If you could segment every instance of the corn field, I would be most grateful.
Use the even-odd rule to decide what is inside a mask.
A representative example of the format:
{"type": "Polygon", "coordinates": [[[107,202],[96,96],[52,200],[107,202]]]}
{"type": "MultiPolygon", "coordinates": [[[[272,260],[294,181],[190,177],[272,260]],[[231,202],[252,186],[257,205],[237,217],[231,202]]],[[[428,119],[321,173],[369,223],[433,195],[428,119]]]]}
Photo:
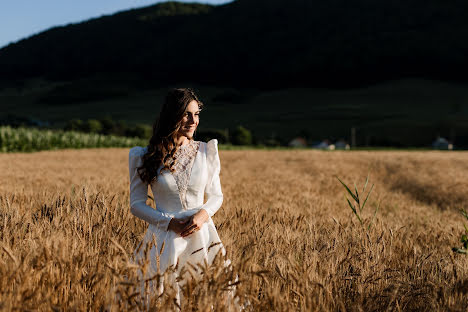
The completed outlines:
{"type": "Polygon", "coordinates": [[[137,138],[120,137],[111,135],[104,135],[89,133],[84,133],[72,131],[52,130],[46,130],[30,128],[13,128],[9,126],[0,126],[0,152],[30,152],[43,150],[47,150],[71,148],[88,148],[111,147],[131,147],[137,145],[146,145],[144,140],[137,138]]]}
{"type": "MultiPolygon", "coordinates": [[[[464,232],[464,219],[458,211],[468,206],[468,154],[464,152],[323,151],[301,150],[253,150],[231,151],[221,150],[221,180],[224,196],[223,205],[213,218],[232,265],[227,269],[219,257],[212,266],[202,266],[203,276],[197,280],[189,280],[183,290],[182,311],[232,311],[232,301],[228,300],[227,291],[235,283],[235,298],[246,311],[466,311],[468,302],[468,256],[452,252],[452,247],[461,246],[460,237],[464,232]],[[373,191],[357,219],[344,196],[349,196],[336,177],[361,194],[367,175],[373,191]]],[[[1,310],[78,311],[112,311],[135,310],[179,311],[169,284],[147,303],[139,297],[139,287],[149,284],[140,278],[148,263],[134,264],[130,258],[144,235],[147,225],[132,215],[129,208],[128,149],[111,148],[105,149],[43,151],[39,153],[0,153],[0,306],[1,310]]],[[[158,274],[153,280],[161,280],[158,274]]]]}

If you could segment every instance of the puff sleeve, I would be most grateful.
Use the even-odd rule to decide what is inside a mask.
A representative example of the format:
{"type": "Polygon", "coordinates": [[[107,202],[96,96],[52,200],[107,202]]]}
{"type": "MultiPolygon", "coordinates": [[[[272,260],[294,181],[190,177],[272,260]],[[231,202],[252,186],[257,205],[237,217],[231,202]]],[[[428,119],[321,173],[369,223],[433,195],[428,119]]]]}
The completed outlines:
{"type": "Polygon", "coordinates": [[[154,225],[163,230],[167,231],[171,218],[171,216],[154,209],[146,204],[148,192],[148,184],[142,181],[137,170],[138,167],[142,165],[142,157],[146,152],[146,148],[137,146],[130,149],[129,154],[129,166],[130,188],[130,210],[133,215],[149,223],[154,225]]]}
{"type": "Polygon", "coordinates": [[[207,195],[207,199],[206,203],[201,208],[206,210],[210,217],[214,215],[221,206],[223,201],[223,195],[221,187],[220,179],[219,175],[220,171],[220,161],[218,151],[218,141],[215,139],[211,139],[213,140],[208,141],[206,146],[206,150],[208,177],[207,183],[205,187],[205,194],[207,195]]]}

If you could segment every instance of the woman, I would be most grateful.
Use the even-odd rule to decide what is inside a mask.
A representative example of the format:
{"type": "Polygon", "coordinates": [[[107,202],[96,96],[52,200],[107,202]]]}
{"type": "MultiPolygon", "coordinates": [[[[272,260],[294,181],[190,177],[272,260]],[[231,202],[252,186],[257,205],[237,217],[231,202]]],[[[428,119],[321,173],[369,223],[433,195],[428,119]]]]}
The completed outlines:
{"type": "MultiPolygon", "coordinates": [[[[199,123],[199,115],[203,105],[191,88],[184,89],[172,89],[167,95],[158,120],[153,127],[153,134],[147,147],[132,147],[129,153],[130,199],[131,213],[149,223],[143,242],[134,254],[137,263],[142,263],[149,254],[149,278],[157,273],[163,273],[170,267],[174,273],[172,277],[180,277],[181,269],[194,272],[197,263],[211,263],[219,251],[224,256],[225,252],[214,224],[211,218],[221,206],[223,199],[219,176],[220,164],[216,138],[207,142],[195,141],[193,137],[199,123]],[[156,210],[146,204],[148,185],[150,185],[154,196],[156,210]],[[205,193],[208,201],[203,203],[205,193]]],[[[177,299],[180,303],[179,287],[174,287],[177,292],[177,299]]],[[[177,283],[175,278],[171,278],[171,283],[177,283]]],[[[163,291],[160,284],[159,291],[163,291]]]]}

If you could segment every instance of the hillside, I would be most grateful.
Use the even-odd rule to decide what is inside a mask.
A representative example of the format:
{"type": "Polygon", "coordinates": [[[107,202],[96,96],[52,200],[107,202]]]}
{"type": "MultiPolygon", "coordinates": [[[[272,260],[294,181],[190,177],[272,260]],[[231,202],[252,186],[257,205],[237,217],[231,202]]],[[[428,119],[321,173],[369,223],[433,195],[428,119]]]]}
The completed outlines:
{"type": "Polygon", "coordinates": [[[291,86],[347,87],[406,77],[419,77],[443,80],[466,80],[468,41],[462,39],[468,30],[465,13],[468,5],[465,1],[457,0],[449,2],[438,0],[390,1],[378,2],[366,0],[347,1],[343,0],[322,1],[286,0],[240,0],[220,6],[167,2],[140,9],[131,10],[62,27],[57,27],[10,45],[0,50],[0,76],[4,82],[29,77],[44,77],[57,80],[85,77],[97,73],[131,73],[159,84],[177,83],[188,79],[209,85],[249,86],[273,88],[291,86]]]}
{"type": "MultiPolygon", "coordinates": [[[[429,146],[438,134],[453,140],[456,146],[468,147],[468,87],[464,84],[459,84],[425,80],[406,79],[365,87],[341,90],[317,88],[286,88],[275,90],[263,90],[252,88],[225,88],[191,84],[198,92],[205,106],[201,115],[200,129],[231,129],[240,124],[251,130],[258,139],[263,140],[274,138],[285,144],[298,134],[306,135],[311,142],[328,138],[334,140],[341,138],[350,140],[351,127],[357,128],[357,145],[400,146],[429,146]]],[[[142,123],[151,124],[159,112],[167,89],[148,85],[135,87],[133,80],[119,81],[108,78],[100,81],[96,78],[64,82],[49,83],[38,81],[17,89],[11,88],[0,92],[1,111],[0,122],[7,113],[30,116],[53,124],[60,127],[67,121],[74,118],[88,119],[109,116],[116,120],[124,120],[131,124],[142,123]]]]}
{"type": "Polygon", "coordinates": [[[298,134],[306,134],[311,141],[343,138],[349,140],[351,126],[357,129],[358,145],[428,146],[438,134],[453,140],[457,146],[468,147],[468,86],[465,73],[468,68],[468,41],[463,40],[468,30],[465,15],[468,3],[456,0],[449,3],[438,0],[388,1],[378,3],[367,0],[357,0],[351,3],[344,0],[318,1],[290,0],[240,0],[217,6],[193,3],[167,2],[51,29],[0,49],[0,122],[9,114],[38,118],[59,126],[73,118],[98,118],[107,116],[133,123],[151,123],[157,114],[167,88],[174,86],[194,86],[206,104],[202,127],[223,129],[243,125],[252,130],[257,137],[265,140],[273,138],[285,143],[298,134]]]}

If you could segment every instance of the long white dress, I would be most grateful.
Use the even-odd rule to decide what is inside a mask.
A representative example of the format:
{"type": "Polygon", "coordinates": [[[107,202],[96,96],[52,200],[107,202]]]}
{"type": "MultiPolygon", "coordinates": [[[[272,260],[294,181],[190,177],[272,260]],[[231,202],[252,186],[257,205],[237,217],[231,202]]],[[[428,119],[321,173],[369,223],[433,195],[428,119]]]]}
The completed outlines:
{"type": "MultiPolygon", "coordinates": [[[[142,157],[147,151],[147,147],[136,146],[129,150],[130,198],[131,213],[149,223],[147,230],[142,243],[134,252],[134,256],[137,262],[144,258],[144,252],[146,244],[155,242],[149,253],[150,259],[150,266],[147,277],[158,273],[162,273],[171,266],[179,272],[183,266],[188,267],[187,263],[197,264],[206,262],[210,265],[218,252],[225,256],[225,249],[221,242],[215,226],[211,218],[221,206],[223,198],[219,175],[220,171],[220,161],[218,153],[217,139],[211,139],[208,143],[190,140],[188,144],[182,146],[176,153],[176,170],[172,173],[168,170],[162,170],[163,164],[158,169],[157,180],[150,185],[153,193],[156,209],[146,204],[148,197],[148,184],[142,181],[137,171],[138,167],[142,165],[142,157]],[[208,221],[203,225],[201,229],[186,237],[182,237],[167,228],[172,217],[178,218],[195,214],[201,209],[205,209],[209,215],[208,221]],[[208,198],[204,204],[204,193],[208,198]]],[[[180,301],[180,294],[176,296],[180,301]]]]}

